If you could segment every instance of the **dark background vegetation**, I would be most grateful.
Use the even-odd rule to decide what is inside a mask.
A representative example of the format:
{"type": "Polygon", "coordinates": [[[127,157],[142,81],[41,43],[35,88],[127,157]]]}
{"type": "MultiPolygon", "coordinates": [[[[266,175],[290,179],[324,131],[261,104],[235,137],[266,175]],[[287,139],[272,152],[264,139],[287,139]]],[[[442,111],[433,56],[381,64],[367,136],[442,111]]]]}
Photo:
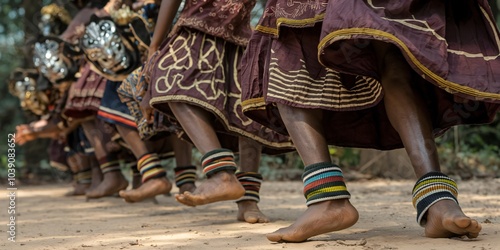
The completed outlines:
{"type": "MultiPolygon", "coordinates": [[[[47,0],[39,1],[17,0],[0,0],[0,154],[0,175],[5,181],[6,171],[7,134],[14,133],[16,124],[26,123],[35,119],[21,110],[17,99],[9,94],[6,82],[11,71],[17,67],[28,68],[32,66],[30,51],[28,44],[36,35],[38,31],[36,25],[41,7],[54,2],[66,6],[72,14],[75,10],[68,0],[47,0]]],[[[498,116],[494,124],[479,126],[462,126],[450,129],[445,135],[437,139],[441,161],[444,171],[457,177],[466,179],[471,178],[500,177],[500,124],[498,116]]],[[[333,159],[339,163],[352,178],[371,178],[375,177],[392,178],[414,178],[406,153],[402,150],[390,151],[381,151],[331,147],[330,151],[333,159]]],[[[37,140],[26,145],[16,147],[17,178],[26,182],[37,182],[45,180],[68,180],[68,173],[53,169],[49,166],[46,153],[48,142],[44,140],[37,140]]],[[[275,157],[263,157],[261,171],[266,179],[276,180],[299,179],[301,174],[303,166],[296,153],[275,157]]],[[[500,1],[489,0],[497,18],[500,22],[499,6],[500,1]]],[[[259,0],[256,10],[256,17],[262,9],[263,0],[259,0]]]]}

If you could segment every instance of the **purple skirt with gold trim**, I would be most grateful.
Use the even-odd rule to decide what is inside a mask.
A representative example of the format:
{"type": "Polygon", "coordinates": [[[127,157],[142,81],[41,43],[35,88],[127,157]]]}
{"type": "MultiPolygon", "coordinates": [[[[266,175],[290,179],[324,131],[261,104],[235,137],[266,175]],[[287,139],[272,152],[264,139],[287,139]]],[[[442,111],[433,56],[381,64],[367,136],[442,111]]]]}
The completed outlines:
{"type": "Polygon", "coordinates": [[[239,136],[245,136],[263,144],[267,153],[273,153],[275,148],[289,150],[293,148],[290,140],[287,136],[281,135],[251,120],[244,115],[241,109],[241,87],[237,70],[243,51],[242,47],[228,42],[223,39],[214,37],[191,29],[181,29],[161,51],[152,73],[150,90],[151,96],[150,104],[156,109],[175,119],[168,106],[168,102],[183,102],[199,106],[213,113],[216,118],[214,125],[222,145],[232,150],[238,151],[237,142],[239,136]]]}
{"type": "MultiPolygon", "coordinates": [[[[362,12],[357,5],[369,5],[364,1],[335,1],[295,2],[289,4],[284,0],[268,0],[265,12],[250,41],[242,61],[242,104],[244,113],[249,117],[279,132],[286,134],[286,129],[280,118],[275,103],[279,103],[300,108],[324,109],[324,128],[328,143],[339,146],[390,149],[403,147],[400,137],[391,124],[386,114],[383,99],[383,90],[379,81],[373,55],[368,54],[370,47],[366,40],[351,39],[355,37],[364,38],[368,37],[359,34],[366,29],[361,28],[352,34],[336,33],[335,28],[340,27],[346,22],[353,26],[361,24],[370,25],[373,17],[366,8],[362,12]],[[333,10],[332,6],[341,2],[347,7],[333,10]],[[334,20],[331,14],[335,11],[336,16],[334,20]],[[345,43],[347,47],[340,47],[345,43]],[[325,32],[330,27],[330,32],[325,32]]],[[[493,119],[499,106],[491,103],[497,101],[499,86],[491,66],[497,64],[493,63],[471,64],[470,69],[485,66],[482,70],[476,69],[483,81],[481,85],[486,94],[482,96],[473,91],[465,91],[468,95],[456,92],[461,88],[453,89],[439,85],[430,79],[432,71],[415,72],[430,74],[415,80],[419,91],[425,96],[426,104],[431,115],[435,136],[440,135],[451,126],[459,124],[469,124],[486,123],[493,119]]],[[[492,22],[487,28],[483,23],[478,32],[486,37],[498,37],[491,27],[495,27],[492,22]],[[489,32],[480,32],[489,28],[489,32]]],[[[409,41],[415,40],[425,46],[429,41],[413,35],[406,29],[409,41]]],[[[497,57],[500,50],[489,50],[487,58],[492,59],[497,57]]],[[[394,3],[394,7],[404,7],[408,1],[401,3],[394,1],[375,1],[394,3]]],[[[402,15],[406,12],[401,9],[392,9],[394,15],[402,15]]],[[[445,61],[449,56],[444,54],[444,59],[435,62],[436,66],[445,61]]],[[[412,28],[421,21],[407,21],[412,28]]],[[[439,54],[443,50],[435,50],[434,55],[439,54]]],[[[479,51],[475,51],[474,58],[480,55],[479,51]]],[[[385,11],[377,9],[372,11],[379,13],[385,11]]],[[[373,34],[370,39],[381,38],[373,34]]],[[[429,15],[438,21],[439,16],[429,15]]],[[[381,17],[379,22],[388,21],[381,17]]],[[[457,56],[464,53],[454,52],[457,56]]],[[[470,79],[467,72],[465,79],[470,79]]],[[[413,8],[420,7],[414,3],[413,8]]],[[[411,17],[403,15],[402,19],[411,17]]]]}

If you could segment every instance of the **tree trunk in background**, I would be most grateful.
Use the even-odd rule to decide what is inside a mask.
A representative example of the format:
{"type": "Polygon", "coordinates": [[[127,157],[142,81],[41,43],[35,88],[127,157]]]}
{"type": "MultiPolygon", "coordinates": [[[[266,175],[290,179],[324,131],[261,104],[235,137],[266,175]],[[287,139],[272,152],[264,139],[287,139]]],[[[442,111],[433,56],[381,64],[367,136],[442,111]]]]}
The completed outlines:
{"type": "Polygon", "coordinates": [[[364,174],[367,174],[378,177],[396,179],[410,179],[415,178],[415,175],[409,159],[405,150],[404,149],[400,149],[388,151],[382,151],[371,149],[361,149],[360,154],[360,158],[359,171],[364,174]]]}

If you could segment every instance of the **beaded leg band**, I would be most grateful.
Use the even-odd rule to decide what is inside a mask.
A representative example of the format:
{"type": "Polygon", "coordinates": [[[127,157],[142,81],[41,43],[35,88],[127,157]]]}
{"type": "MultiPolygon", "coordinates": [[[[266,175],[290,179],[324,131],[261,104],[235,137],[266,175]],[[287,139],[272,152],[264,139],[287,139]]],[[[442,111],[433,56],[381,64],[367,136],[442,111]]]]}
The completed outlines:
{"type": "Polygon", "coordinates": [[[305,167],[302,177],[304,185],[304,193],[306,200],[306,205],[309,206],[316,203],[329,200],[344,199],[350,199],[350,194],[347,190],[341,169],[332,163],[325,162],[323,163],[317,163],[305,167]]]}
{"type": "Polygon", "coordinates": [[[99,161],[100,168],[102,173],[104,174],[115,171],[121,171],[120,166],[120,164],[118,160],[110,160],[105,158],[97,160],[99,161]]]}
{"type": "Polygon", "coordinates": [[[413,204],[417,211],[417,221],[419,225],[424,226],[427,222],[425,214],[432,205],[441,200],[454,200],[458,205],[457,195],[458,197],[458,190],[457,185],[455,181],[444,174],[439,172],[430,172],[420,178],[416,183],[413,189],[412,196],[413,204]]]}
{"type": "Polygon", "coordinates": [[[177,187],[180,187],[185,184],[189,183],[194,184],[196,180],[196,166],[180,166],[182,167],[178,167],[174,168],[175,176],[175,183],[177,187]]]}
{"type": "Polygon", "coordinates": [[[165,171],[161,165],[161,161],[156,153],[151,153],[143,156],[138,159],[137,163],[137,167],[140,172],[142,176],[142,183],[144,183],[149,180],[154,178],[158,178],[166,176],[166,172],[165,171]]]}
{"type": "Polygon", "coordinates": [[[259,202],[260,198],[259,193],[261,185],[263,179],[261,174],[254,172],[237,172],[236,175],[237,178],[244,188],[245,192],[244,196],[237,200],[236,202],[244,201],[249,200],[259,202]]]}
{"type": "Polygon", "coordinates": [[[204,155],[201,160],[204,174],[209,178],[213,175],[221,171],[231,171],[235,172],[237,168],[234,159],[234,155],[232,151],[225,149],[219,149],[208,152],[204,155]]]}
{"type": "Polygon", "coordinates": [[[90,169],[83,170],[75,174],[76,176],[76,182],[80,184],[90,184],[91,182],[91,169],[89,168],[90,169]]]}

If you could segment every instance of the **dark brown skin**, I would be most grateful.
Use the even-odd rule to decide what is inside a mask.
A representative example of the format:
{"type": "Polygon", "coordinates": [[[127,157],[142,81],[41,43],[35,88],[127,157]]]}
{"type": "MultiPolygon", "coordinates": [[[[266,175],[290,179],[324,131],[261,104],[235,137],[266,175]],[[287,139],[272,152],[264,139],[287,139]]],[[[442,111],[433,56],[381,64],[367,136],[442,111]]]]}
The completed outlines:
{"type": "MultiPolygon", "coordinates": [[[[169,104],[172,111],[183,128],[198,150],[203,154],[213,150],[222,148],[211,122],[214,119],[212,114],[204,109],[193,105],[174,102],[169,104]]],[[[212,176],[202,183],[193,193],[189,192],[185,192],[176,196],[177,201],[189,206],[193,206],[202,205],[219,201],[230,200],[234,200],[239,198],[243,195],[245,191],[243,187],[239,182],[234,174],[226,171],[221,171],[212,176]]]]}
{"type": "MultiPolygon", "coordinates": [[[[434,171],[440,171],[440,167],[432,130],[431,121],[422,99],[411,87],[412,77],[412,70],[396,47],[381,42],[373,42],[373,47],[378,59],[385,96],[384,100],[386,111],[392,125],[400,135],[413,166],[416,176],[419,178],[425,174],[434,171]]],[[[274,241],[301,242],[312,236],[343,229],[352,225],[357,221],[358,213],[348,200],[320,202],[310,206],[292,225],[267,235],[269,240],[274,241]]],[[[321,110],[308,110],[277,104],[285,124],[305,165],[321,162],[329,162],[328,149],[323,132],[321,110]]],[[[477,221],[467,217],[456,203],[449,200],[442,200],[431,206],[427,214],[427,223],[425,227],[425,236],[435,238],[465,235],[470,238],[476,238],[482,228],[477,221]]]]}
{"type": "MultiPolygon", "coordinates": [[[[253,140],[244,137],[240,137],[239,140],[240,164],[240,170],[243,172],[259,172],[261,154],[262,150],[262,146],[257,142],[253,140]]],[[[250,200],[237,201],[238,209],[237,220],[249,223],[265,223],[269,222],[269,218],[261,212],[258,206],[256,201],[250,200]]]]}
{"type": "MultiPolygon", "coordinates": [[[[86,194],[87,198],[99,198],[112,195],[117,193],[121,190],[127,189],[128,182],[120,171],[113,171],[103,174],[102,182],[100,182],[98,186],[92,189],[88,190],[86,194]]],[[[98,128],[93,120],[82,123],[83,130],[87,138],[94,149],[95,156],[99,159],[105,158],[109,153],[104,144],[102,140],[102,134],[98,128]]]]}
{"type": "MultiPolygon", "coordinates": [[[[347,228],[355,224],[358,219],[358,212],[351,204],[348,199],[340,199],[321,202],[310,205],[307,209],[291,226],[280,229],[267,235],[268,240],[276,242],[302,242],[313,236],[347,228]]],[[[323,110],[318,110],[302,109],[278,104],[280,114],[300,156],[306,166],[314,163],[323,162],[331,162],[327,144],[325,138],[321,121],[323,116],[323,110]]]]}
{"type": "MultiPolygon", "coordinates": [[[[400,52],[395,46],[380,42],[374,42],[373,46],[379,62],[379,72],[381,72],[381,80],[385,94],[384,102],[389,119],[392,125],[398,132],[409,156],[417,178],[421,177],[427,173],[440,170],[438,155],[432,131],[432,124],[425,103],[420,95],[411,88],[412,76],[412,70],[400,52]]],[[[470,238],[476,238],[481,230],[481,226],[477,221],[470,218],[465,215],[458,204],[449,200],[443,200],[436,203],[430,207],[427,216],[427,223],[424,228],[426,237],[438,238],[464,235],[470,238]]]]}
{"type": "MultiPolygon", "coordinates": [[[[156,195],[169,193],[172,187],[172,185],[166,177],[157,178],[151,179],[142,184],[136,189],[126,191],[124,190],[120,191],[119,195],[128,202],[136,202],[155,197],[156,195]]],[[[123,127],[119,127],[118,130],[125,140],[131,147],[131,149],[137,157],[139,157],[150,152],[156,152],[161,150],[157,146],[150,142],[143,142],[135,130],[123,127]]],[[[190,144],[175,137],[167,138],[168,142],[173,145],[176,162],[176,166],[187,166],[191,165],[191,155],[192,147],[190,144]]],[[[185,184],[179,187],[180,192],[189,191],[194,191],[196,185],[192,184],[185,184]]]]}
{"type": "MultiPolygon", "coordinates": [[[[122,189],[118,194],[128,202],[136,202],[141,201],[145,199],[152,198],[160,194],[168,194],[173,186],[166,177],[160,177],[158,178],[154,178],[147,181],[141,185],[136,189],[130,190],[128,191],[122,189]]],[[[148,154],[151,152],[148,148],[145,142],[141,139],[137,130],[122,126],[118,125],[116,127],[119,133],[124,140],[130,148],[137,160],[144,155],[148,154]]]]}
{"type": "MultiPolygon", "coordinates": [[[[74,174],[86,169],[90,167],[89,156],[84,155],[82,154],[76,153],[67,157],[67,162],[72,173],[74,174]]],[[[85,193],[90,186],[90,183],[79,183],[75,181],[74,180],[73,185],[74,189],[66,194],[66,196],[72,196],[85,195],[85,193]]]]}
{"type": "Polygon", "coordinates": [[[96,157],[95,156],[90,157],[89,161],[90,163],[92,178],[90,186],[87,191],[96,188],[102,182],[103,176],[103,175],[99,166],[99,164],[96,157]]]}
{"type": "MultiPolygon", "coordinates": [[[[193,105],[183,103],[171,102],[169,106],[186,133],[193,142],[198,150],[203,154],[213,150],[221,148],[220,143],[211,122],[215,117],[208,111],[193,105]]],[[[201,205],[224,200],[234,200],[240,198],[244,193],[244,189],[233,173],[222,171],[207,179],[201,186],[190,192],[184,192],[176,195],[176,199],[180,202],[186,205],[191,206],[201,205]]],[[[150,57],[157,51],[171,28],[173,20],[182,0],[162,0],[157,22],[149,51],[148,63],[150,57]]],[[[247,201],[238,203],[239,211],[237,219],[246,221],[250,223],[263,222],[267,222],[268,218],[260,212],[256,202],[247,201]]],[[[240,151],[243,155],[246,150],[258,152],[259,160],[261,146],[251,142],[242,142],[247,139],[240,139],[240,151]]],[[[257,172],[259,161],[252,161],[249,159],[242,159],[241,165],[243,171],[250,171],[257,172]]],[[[153,110],[148,103],[142,103],[141,108],[145,117],[151,122],[153,110]]]]}

